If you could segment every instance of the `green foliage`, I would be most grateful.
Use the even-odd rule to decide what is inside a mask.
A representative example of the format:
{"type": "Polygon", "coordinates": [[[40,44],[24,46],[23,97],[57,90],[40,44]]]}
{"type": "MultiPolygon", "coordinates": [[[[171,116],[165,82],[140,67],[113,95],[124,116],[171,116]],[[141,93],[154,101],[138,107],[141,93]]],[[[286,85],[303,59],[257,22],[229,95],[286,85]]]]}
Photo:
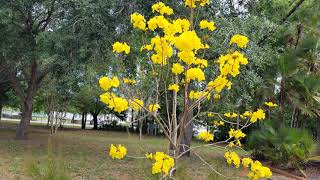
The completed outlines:
{"type": "Polygon", "coordinates": [[[268,124],[264,124],[262,129],[253,131],[249,136],[248,145],[249,149],[253,150],[253,154],[271,161],[276,164],[276,163],[287,167],[297,167],[302,164],[306,162],[311,155],[316,146],[312,136],[307,131],[298,129],[286,128],[286,127],[278,129],[268,124]]]}

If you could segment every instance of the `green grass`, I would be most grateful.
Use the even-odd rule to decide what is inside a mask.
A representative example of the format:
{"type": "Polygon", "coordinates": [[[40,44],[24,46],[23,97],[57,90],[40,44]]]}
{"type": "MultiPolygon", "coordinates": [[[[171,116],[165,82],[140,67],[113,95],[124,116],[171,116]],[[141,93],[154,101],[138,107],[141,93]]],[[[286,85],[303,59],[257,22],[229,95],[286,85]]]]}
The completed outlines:
{"type": "MultiPolygon", "coordinates": [[[[144,159],[137,159],[127,158],[123,160],[111,160],[108,156],[108,149],[111,144],[122,144],[126,146],[128,150],[128,155],[143,156],[148,152],[162,151],[166,151],[168,143],[164,138],[145,136],[140,142],[137,135],[133,134],[129,135],[123,132],[99,131],[87,130],[83,131],[79,130],[71,129],[64,130],[53,136],[50,135],[47,129],[35,125],[30,128],[29,140],[25,141],[17,141],[13,139],[15,131],[11,129],[0,129],[0,179],[29,179],[33,172],[37,172],[37,168],[44,169],[52,162],[54,166],[57,164],[66,168],[66,170],[73,179],[159,179],[151,174],[151,161],[144,159]]],[[[179,159],[176,176],[180,179],[223,179],[210,171],[195,155],[188,158],[179,159]]],[[[204,147],[196,151],[221,173],[228,176],[239,177],[246,177],[242,170],[238,170],[233,167],[228,167],[223,157],[224,149],[212,147],[204,147]]],[[[202,142],[195,141],[192,145],[198,145],[202,142]]]]}

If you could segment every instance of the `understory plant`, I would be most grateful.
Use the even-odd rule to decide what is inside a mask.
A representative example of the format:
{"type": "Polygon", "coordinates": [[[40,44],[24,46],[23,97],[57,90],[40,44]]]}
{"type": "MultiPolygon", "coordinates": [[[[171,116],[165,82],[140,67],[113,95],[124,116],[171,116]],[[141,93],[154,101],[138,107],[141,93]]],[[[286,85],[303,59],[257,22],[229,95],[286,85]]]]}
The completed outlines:
{"type": "MultiPolygon", "coordinates": [[[[202,157],[193,150],[206,146],[219,146],[224,145],[230,148],[241,146],[241,140],[247,136],[242,130],[257,122],[265,119],[265,109],[278,106],[271,102],[266,102],[265,107],[241,112],[209,112],[204,108],[203,104],[212,99],[219,100],[221,92],[228,92],[232,87],[232,82],[240,73],[242,67],[249,63],[244,53],[250,39],[244,35],[234,34],[230,37],[226,37],[229,43],[229,50],[218,58],[206,60],[206,52],[210,50],[210,45],[206,43],[205,36],[212,36],[216,28],[215,24],[212,20],[204,19],[197,17],[201,8],[209,4],[210,0],[184,0],[188,16],[174,14],[174,10],[160,1],[151,7],[151,11],[156,14],[147,21],[143,15],[137,12],[131,15],[132,26],[140,32],[142,45],[121,41],[114,43],[112,48],[115,53],[117,67],[109,74],[100,78],[99,82],[100,86],[105,92],[100,96],[100,100],[110,109],[119,113],[132,109],[136,112],[144,112],[142,117],[138,117],[134,122],[147,117],[152,117],[156,122],[169,142],[168,152],[146,152],[146,156],[141,158],[149,158],[152,162],[152,174],[158,174],[163,177],[173,176],[177,159],[191,152],[196,156],[215,173],[224,178],[229,178],[216,170],[202,157]],[[192,123],[204,116],[218,119],[213,127],[228,125],[228,138],[215,142],[213,132],[200,132],[198,138],[208,143],[191,147],[192,123]],[[142,53],[135,60],[137,64],[137,70],[135,74],[126,72],[126,59],[131,57],[132,51],[142,53]],[[214,72],[210,78],[206,78],[206,72],[214,72]],[[148,82],[150,89],[145,89],[144,82],[148,82]]],[[[224,156],[228,164],[237,168],[251,168],[248,177],[252,179],[269,178],[272,174],[269,168],[262,165],[259,161],[255,161],[247,157],[242,159],[235,151],[228,150],[224,156]]],[[[124,145],[111,145],[109,154],[112,159],[135,158],[126,154],[130,152],[124,145]]]]}
{"type": "Polygon", "coordinates": [[[270,123],[265,123],[261,129],[253,131],[250,135],[248,141],[248,147],[253,151],[253,155],[270,161],[274,164],[279,165],[286,168],[297,168],[307,162],[307,161],[311,156],[313,151],[315,150],[316,144],[312,136],[307,130],[284,127],[278,128],[273,127],[270,123]]]}

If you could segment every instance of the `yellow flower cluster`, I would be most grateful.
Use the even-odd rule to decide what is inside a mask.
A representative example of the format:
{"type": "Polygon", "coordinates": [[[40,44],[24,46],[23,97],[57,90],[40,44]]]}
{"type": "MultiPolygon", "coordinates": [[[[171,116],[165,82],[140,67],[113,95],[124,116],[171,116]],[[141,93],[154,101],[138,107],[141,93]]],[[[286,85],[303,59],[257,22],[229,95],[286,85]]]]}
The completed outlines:
{"type": "Polygon", "coordinates": [[[224,116],[230,118],[234,118],[238,117],[238,114],[233,112],[227,112],[229,113],[225,113],[224,116]]]}
{"type": "Polygon", "coordinates": [[[262,165],[261,162],[257,161],[253,161],[255,162],[251,162],[251,166],[250,170],[251,170],[248,175],[249,178],[254,180],[258,180],[260,178],[270,178],[272,177],[272,173],[270,169],[269,168],[262,165]]]}
{"type": "Polygon", "coordinates": [[[208,84],[208,89],[211,90],[215,90],[216,93],[220,93],[221,92],[223,88],[228,87],[226,88],[230,89],[232,84],[225,76],[221,76],[221,75],[217,77],[214,81],[210,81],[208,84]]]}
{"type": "Polygon", "coordinates": [[[197,80],[199,82],[203,81],[204,79],[205,81],[205,75],[203,71],[199,68],[191,68],[187,70],[186,74],[186,78],[187,82],[190,82],[190,80],[197,80]]]}
{"type": "Polygon", "coordinates": [[[130,85],[136,84],[136,80],[127,78],[124,78],[123,81],[125,84],[132,84],[130,85]]]}
{"type": "Polygon", "coordinates": [[[130,46],[127,45],[127,43],[115,42],[113,45],[113,52],[119,53],[124,52],[127,54],[131,53],[130,52],[130,46]]]}
{"type": "Polygon", "coordinates": [[[112,159],[122,159],[126,156],[127,152],[127,150],[124,146],[120,145],[116,146],[112,144],[111,144],[110,148],[109,155],[112,159]]]}
{"type": "Polygon", "coordinates": [[[212,134],[208,132],[200,132],[197,137],[199,140],[202,140],[206,142],[213,141],[214,138],[212,134]]]}
{"type": "Polygon", "coordinates": [[[160,105],[158,104],[152,104],[148,106],[148,110],[151,112],[156,112],[159,108],[160,110],[160,105]]]}
{"type": "Polygon", "coordinates": [[[113,77],[111,80],[110,78],[103,76],[105,77],[100,78],[99,80],[99,84],[101,88],[105,91],[107,91],[113,87],[116,88],[120,85],[119,79],[117,77],[113,77]]]}
{"type": "Polygon", "coordinates": [[[189,7],[190,8],[196,8],[196,2],[199,2],[200,6],[204,6],[210,3],[210,0],[185,0],[185,6],[189,7]]]}
{"type": "Polygon", "coordinates": [[[140,14],[136,12],[132,14],[131,17],[131,23],[132,23],[134,28],[137,28],[144,31],[146,30],[146,21],[143,15],[140,14]]]}
{"type": "Polygon", "coordinates": [[[250,171],[248,174],[248,176],[250,179],[257,180],[260,178],[270,178],[272,177],[272,173],[269,168],[262,165],[261,162],[257,161],[254,161],[250,158],[244,158],[241,160],[239,156],[234,152],[230,151],[229,151],[225,153],[224,157],[226,158],[227,162],[229,165],[234,164],[236,168],[239,168],[241,164],[240,164],[242,160],[242,163],[243,167],[247,168],[250,167],[250,171]]]}
{"type": "Polygon", "coordinates": [[[177,84],[170,84],[168,88],[168,90],[172,90],[176,92],[180,91],[179,90],[179,85],[177,84]]]}
{"type": "Polygon", "coordinates": [[[216,29],[215,25],[213,21],[203,20],[201,21],[200,21],[199,25],[201,30],[202,29],[207,29],[211,31],[214,31],[216,29]]]}
{"type": "Polygon", "coordinates": [[[114,110],[116,112],[120,113],[128,109],[128,101],[126,99],[119,97],[113,97],[113,98],[109,100],[108,105],[109,108],[114,110]]]}
{"type": "Polygon", "coordinates": [[[209,65],[208,64],[207,60],[203,59],[199,59],[197,58],[194,62],[194,64],[198,66],[198,68],[205,68],[209,65]]]}
{"type": "Polygon", "coordinates": [[[246,48],[247,46],[248,41],[249,43],[249,39],[245,36],[237,34],[235,35],[231,38],[231,39],[229,43],[230,45],[234,43],[235,44],[239,47],[242,48],[246,48]]]}
{"type": "Polygon", "coordinates": [[[152,11],[154,12],[158,12],[162,15],[166,15],[165,14],[169,15],[173,14],[173,9],[168,6],[166,6],[163,2],[159,2],[159,3],[153,5],[152,7],[152,11]]]}
{"type": "Polygon", "coordinates": [[[151,154],[151,153],[146,155],[147,158],[155,161],[152,166],[152,174],[164,173],[164,175],[167,175],[172,167],[174,167],[174,159],[166,154],[162,152],[156,152],[155,154],[151,154]]]}
{"type": "Polygon", "coordinates": [[[278,105],[272,102],[265,102],[265,105],[269,107],[277,107],[278,105]]]}
{"type": "Polygon", "coordinates": [[[172,70],[171,68],[172,73],[176,75],[180,74],[184,71],[184,67],[180,64],[178,63],[174,63],[172,66],[172,70]]]}
{"type": "MultiPolygon", "coordinates": [[[[237,145],[240,146],[241,146],[241,144],[240,140],[246,136],[247,135],[240,130],[235,130],[232,128],[231,128],[228,133],[229,134],[229,138],[234,138],[236,142],[237,145]]],[[[233,147],[234,145],[233,141],[232,143],[231,141],[229,144],[230,147],[233,147]]]]}
{"type": "Polygon", "coordinates": [[[240,161],[241,161],[239,156],[234,152],[230,151],[229,151],[225,153],[224,157],[226,158],[227,162],[229,165],[234,164],[236,168],[239,168],[240,166],[240,161]]]}
{"type": "Polygon", "coordinates": [[[197,35],[195,31],[186,31],[182,33],[177,37],[176,37],[174,41],[174,45],[181,51],[196,51],[200,49],[204,49],[209,48],[207,45],[203,45],[201,42],[201,40],[197,35]]]}
{"type": "Polygon", "coordinates": [[[167,64],[167,59],[171,57],[173,54],[173,50],[169,43],[166,39],[167,38],[159,37],[161,36],[157,36],[151,39],[151,46],[154,47],[154,51],[157,52],[151,56],[151,60],[156,64],[165,65],[167,64]]]}
{"type": "Polygon", "coordinates": [[[243,119],[248,118],[252,116],[252,112],[250,111],[245,111],[244,113],[239,116],[243,119]]]}
{"type": "Polygon", "coordinates": [[[209,117],[214,117],[216,115],[212,112],[210,112],[206,115],[209,117]]]}
{"type": "Polygon", "coordinates": [[[129,100],[129,107],[136,111],[139,111],[141,108],[142,110],[142,108],[144,104],[142,100],[134,98],[133,100],[129,100]]]}
{"type": "Polygon", "coordinates": [[[248,62],[247,58],[245,58],[243,54],[237,51],[235,51],[235,52],[220,56],[217,62],[217,63],[221,64],[219,65],[220,75],[222,76],[233,75],[231,76],[235,77],[240,74],[239,68],[240,70],[240,65],[246,65],[248,62]]]}
{"type": "Polygon", "coordinates": [[[190,91],[189,96],[190,99],[194,99],[196,100],[200,99],[204,97],[207,97],[208,101],[209,100],[211,96],[208,92],[202,91],[190,91]]]}
{"type": "Polygon", "coordinates": [[[265,113],[262,109],[258,109],[258,110],[252,113],[251,117],[250,122],[254,123],[258,120],[264,120],[265,118],[265,113]]]}
{"type": "Polygon", "coordinates": [[[214,125],[217,126],[223,126],[225,123],[222,121],[216,121],[218,120],[214,121],[214,125]]]}

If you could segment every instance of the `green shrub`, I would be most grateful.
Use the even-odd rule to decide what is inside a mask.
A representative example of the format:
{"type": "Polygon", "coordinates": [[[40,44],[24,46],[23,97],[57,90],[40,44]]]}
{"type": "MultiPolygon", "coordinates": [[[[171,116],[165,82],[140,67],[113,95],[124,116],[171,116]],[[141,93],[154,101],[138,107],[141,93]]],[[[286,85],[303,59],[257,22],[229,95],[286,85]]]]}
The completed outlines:
{"type": "Polygon", "coordinates": [[[269,124],[264,124],[260,130],[256,130],[251,133],[249,137],[247,145],[249,149],[253,150],[253,155],[257,157],[272,161],[272,163],[289,168],[296,168],[306,162],[310,158],[311,154],[315,149],[316,145],[314,140],[311,134],[305,130],[289,128],[277,128],[273,127],[269,124]]]}

